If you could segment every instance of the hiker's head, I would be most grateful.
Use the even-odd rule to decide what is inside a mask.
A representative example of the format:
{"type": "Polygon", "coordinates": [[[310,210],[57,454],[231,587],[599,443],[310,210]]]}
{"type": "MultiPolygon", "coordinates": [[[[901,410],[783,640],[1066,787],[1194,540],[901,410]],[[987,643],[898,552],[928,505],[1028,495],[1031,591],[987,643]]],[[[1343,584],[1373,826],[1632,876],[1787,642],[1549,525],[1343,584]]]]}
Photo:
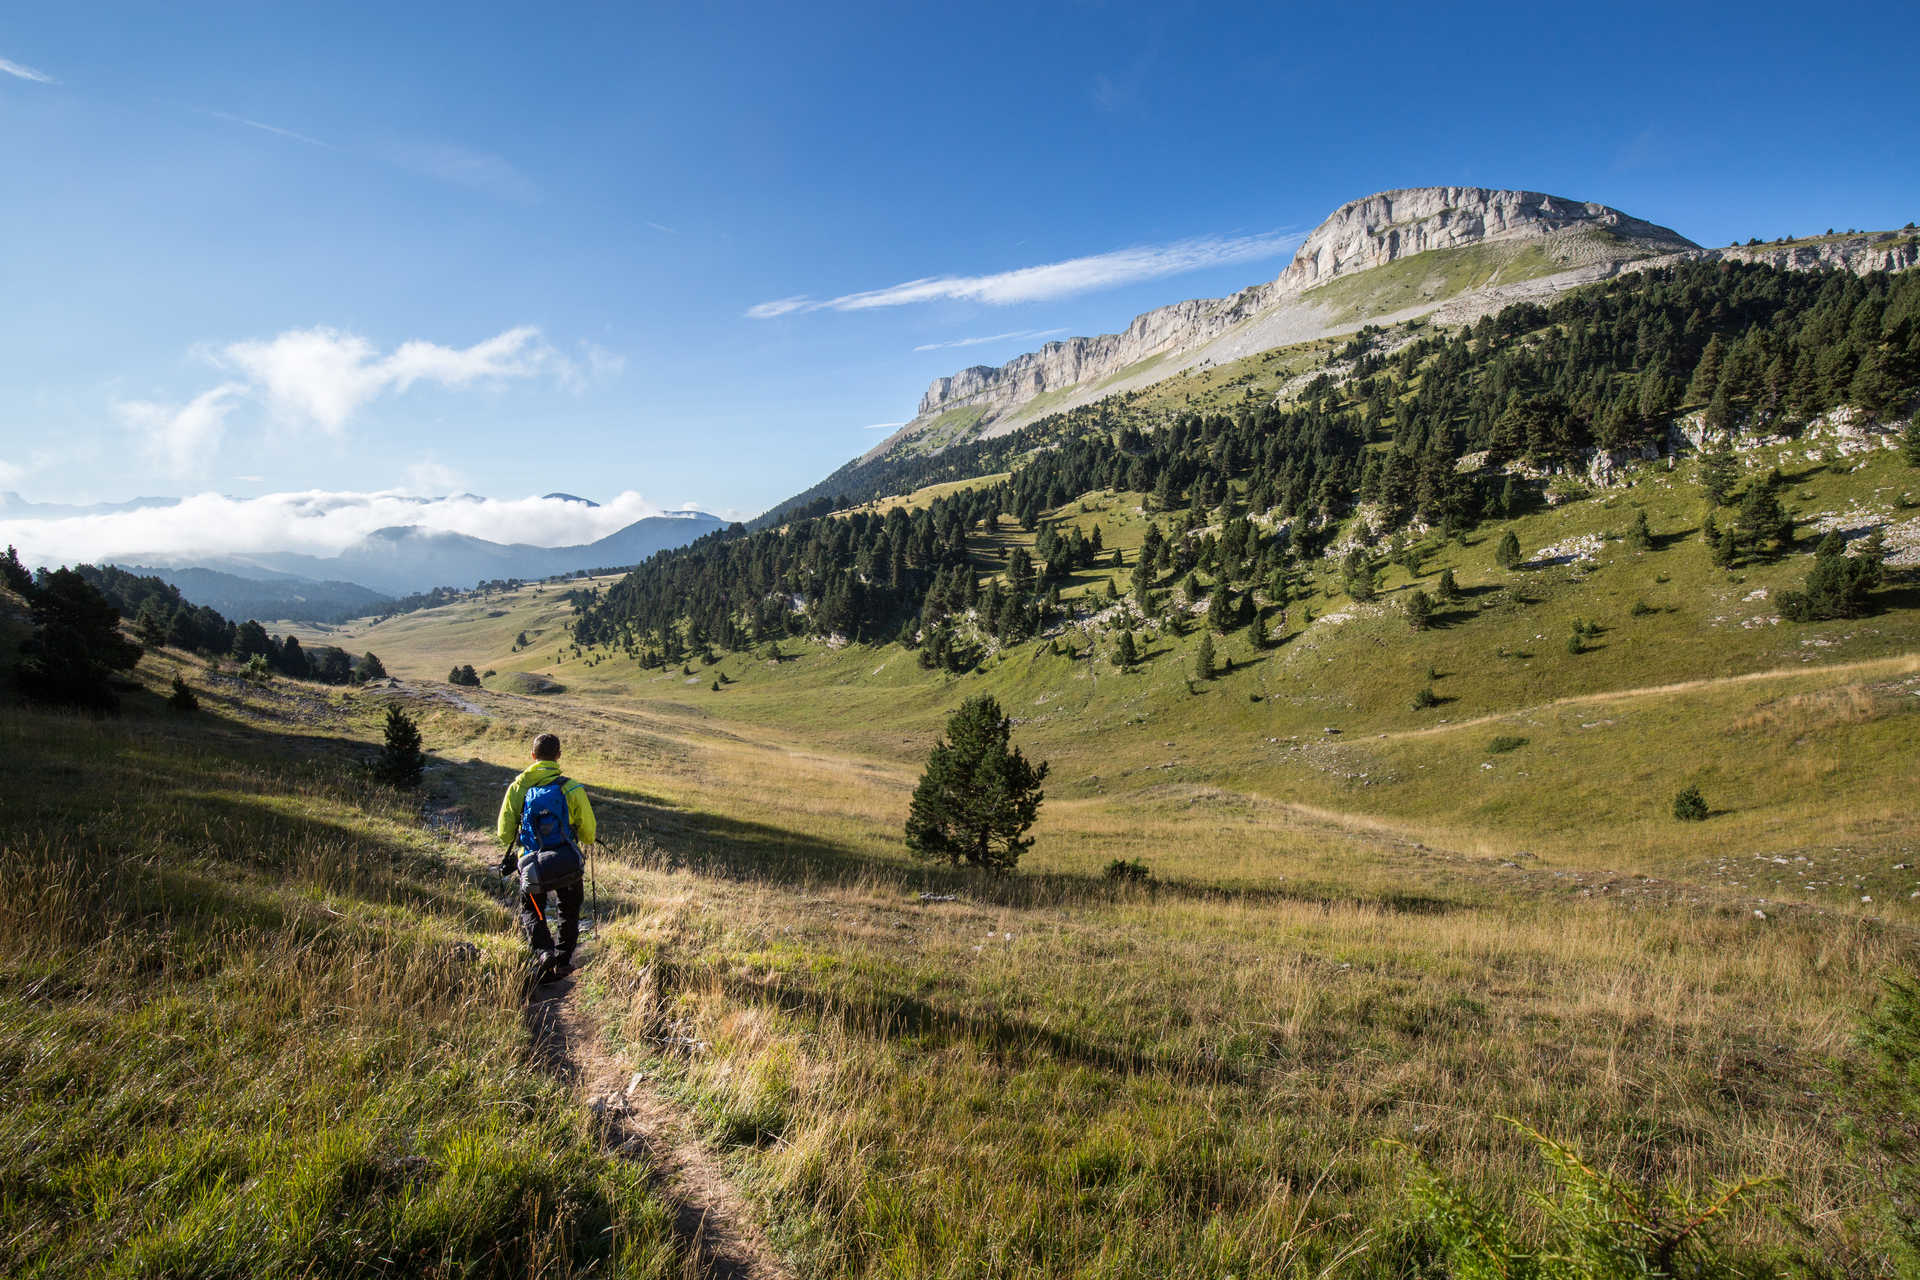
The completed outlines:
{"type": "Polygon", "coordinates": [[[532,758],[541,761],[557,761],[560,756],[560,742],[557,736],[551,733],[542,733],[534,740],[532,748],[532,758]]]}

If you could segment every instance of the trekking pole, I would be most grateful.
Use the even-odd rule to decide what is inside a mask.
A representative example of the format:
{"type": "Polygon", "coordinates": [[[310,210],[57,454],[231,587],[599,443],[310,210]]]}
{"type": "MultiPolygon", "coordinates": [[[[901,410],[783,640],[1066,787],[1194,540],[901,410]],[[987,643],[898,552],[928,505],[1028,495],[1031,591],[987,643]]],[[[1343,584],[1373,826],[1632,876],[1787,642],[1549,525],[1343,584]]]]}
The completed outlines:
{"type": "MultiPolygon", "coordinates": [[[[595,866],[596,856],[590,856],[588,860],[588,866],[590,885],[592,897],[592,909],[593,931],[597,936],[598,917],[597,876],[595,872],[595,866]]],[[[591,848],[597,851],[597,842],[591,848]]]]}

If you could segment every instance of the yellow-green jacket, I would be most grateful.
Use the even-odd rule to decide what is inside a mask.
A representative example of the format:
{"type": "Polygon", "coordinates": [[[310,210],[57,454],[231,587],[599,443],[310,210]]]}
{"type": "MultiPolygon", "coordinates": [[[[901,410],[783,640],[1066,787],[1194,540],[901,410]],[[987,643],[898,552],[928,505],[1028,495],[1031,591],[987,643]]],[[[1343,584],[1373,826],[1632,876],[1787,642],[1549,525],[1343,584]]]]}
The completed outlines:
{"type": "MultiPolygon", "coordinates": [[[[496,825],[496,835],[504,849],[512,849],[518,838],[525,794],[530,788],[552,782],[563,774],[556,761],[536,761],[511,783],[503,799],[496,825]]],[[[594,843],[597,836],[596,821],[584,787],[578,780],[569,779],[563,788],[571,828],[576,844],[583,846],[594,843]]]]}

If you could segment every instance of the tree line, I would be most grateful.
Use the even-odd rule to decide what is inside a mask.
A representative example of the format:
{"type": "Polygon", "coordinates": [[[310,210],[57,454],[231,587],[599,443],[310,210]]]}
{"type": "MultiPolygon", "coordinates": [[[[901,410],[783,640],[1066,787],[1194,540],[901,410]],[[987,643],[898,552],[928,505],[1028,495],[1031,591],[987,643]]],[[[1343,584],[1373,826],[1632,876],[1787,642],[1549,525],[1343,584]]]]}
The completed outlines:
{"type": "MultiPolygon", "coordinates": [[[[1348,344],[1349,378],[1319,377],[1296,404],[1178,415],[1158,429],[1125,398],[1050,418],[1009,436],[952,449],[935,459],[903,457],[822,483],[905,487],[1012,468],[1008,479],[941,497],[918,509],[824,515],[816,497],[785,523],[717,532],[687,547],[658,553],[584,608],[574,627],[578,643],[611,646],[645,662],[676,662],[714,645],[737,650],[791,633],[927,643],[934,662],[950,661],[955,617],[970,614],[982,632],[1011,643],[1037,633],[1057,608],[1059,586],[1103,555],[1088,537],[1041,526],[1041,514],[1092,490],[1142,491],[1168,527],[1150,529],[1130,586],[1146,606],[1169,577],[1196,594],[1195,572],[1283,596],[1287,564],[1318,552],[1339,522],[1365,503],[1375,538],[1426,527],[1454,533],[1517,512],[1535,499],[1542,475],[1580,463],[1587,449],[1665,447],[1675,414],[1698,407],[1711,427],[1747,424],[1780,432],[1845,403],[1877,416],[1894,412],[1920,390],[1920,274],[1794,273],[1756,264],[1693,262],[1634,274],[1564,294],[1550,305],[1518,304],[1458,332],[1429,334],[1389,350],[1379,330],[1365,330],[1348,344]],[[1040,540],[1000,558],[990,540],[1009,519],[1040,540]]],[[[1767,493],[1756,490],[1740,536],[1761,543],[1779,536],[1767,493]]],[[[1225,591],[1213,603],[1231,618],[1246,602],[1225,591]]]]}

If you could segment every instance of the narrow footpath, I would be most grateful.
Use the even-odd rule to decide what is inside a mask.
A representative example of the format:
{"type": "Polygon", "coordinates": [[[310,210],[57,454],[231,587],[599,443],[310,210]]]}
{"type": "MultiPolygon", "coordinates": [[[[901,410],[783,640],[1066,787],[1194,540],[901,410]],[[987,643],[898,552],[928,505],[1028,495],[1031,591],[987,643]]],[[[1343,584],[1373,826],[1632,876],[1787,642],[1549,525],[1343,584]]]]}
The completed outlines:
{"type": "MultiPolygon", "coordinates": [[[[570,1086],[593,1117],[601,1147],[616,1158],[641,1162],[654,1175],[657,1193],[673,1212],[676,1229],[699,1276],[717,1280],[795,1280],[766,1241],[743,1194],[731,1183],[715,1154],[699,1140],[690,1117],[641,1074],[630,1070],[607,1048],[597,1019],[584,1001],[575,999],[576,976],[533,987],[524,1012],[534,1066],[570,1086]]],[[[477,866],[496,863],[500,854],[489,834],[464,825],[458,812],[442,808],[429,814],[429,824],[468,851],[477,866]]],[[[597,920],[585,919],[576,956],[576,975],[593,969],[597,920]]]]}

